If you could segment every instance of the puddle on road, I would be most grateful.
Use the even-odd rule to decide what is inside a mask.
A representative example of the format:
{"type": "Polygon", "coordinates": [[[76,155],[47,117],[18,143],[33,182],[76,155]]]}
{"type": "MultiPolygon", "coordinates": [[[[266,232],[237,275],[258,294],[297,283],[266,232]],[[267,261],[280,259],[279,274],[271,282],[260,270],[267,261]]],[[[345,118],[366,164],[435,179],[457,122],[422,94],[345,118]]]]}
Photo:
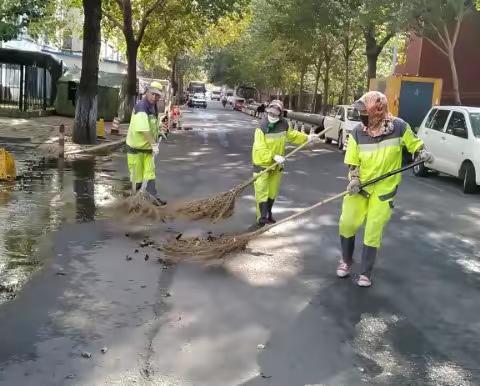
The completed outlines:
{"type": "Polygon", "coordinates": [[[57,230],[62,224],[70,222],[86,222],[101,218],[106,218],[110,215],[105,210],[106,206],[112,203],[129,185],[122,155],[114,155],[108,158],[85,158],[66,162],[63,168],[58,168],[56,163],[36,162],[23,161],[19,166],[21,177],[16,183],[0,183],[0,256],[0,304],[15,297],[18,291],[35,271],[40,268],[48,256],[50,237],[51,232],[57,230]]]}

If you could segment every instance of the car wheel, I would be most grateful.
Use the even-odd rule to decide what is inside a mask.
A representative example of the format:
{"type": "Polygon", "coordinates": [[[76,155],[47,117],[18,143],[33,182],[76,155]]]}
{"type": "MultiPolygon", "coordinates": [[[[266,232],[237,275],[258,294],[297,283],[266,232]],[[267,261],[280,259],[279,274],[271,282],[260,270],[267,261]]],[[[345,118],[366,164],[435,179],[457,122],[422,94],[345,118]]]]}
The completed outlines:
{"type": "Polygon", "coordinates": [[[413,170],[413,174],[418,177],[424,177],[428,176],[429,170],[429,169],[425,167],[423,163],[415,166],[414,166],[413,170]]]}
{"type": "Polygon", "coordinates": [[[466,194],[471,194],[476,192],[477,188],[476,182],[475,179],[475,169],[473,165],[469,162],[465,162],[463,166],[462,165],[461,173],[460,175],[463,180],[463,192],[466,194]]]}
{"type": "Polygon", "coordinates": [[[340,130],[339,135],[337,141],[338,146],[339,150],[343,150],[344,146],[343,137],[343,132],[341,131],[340,130]]]}

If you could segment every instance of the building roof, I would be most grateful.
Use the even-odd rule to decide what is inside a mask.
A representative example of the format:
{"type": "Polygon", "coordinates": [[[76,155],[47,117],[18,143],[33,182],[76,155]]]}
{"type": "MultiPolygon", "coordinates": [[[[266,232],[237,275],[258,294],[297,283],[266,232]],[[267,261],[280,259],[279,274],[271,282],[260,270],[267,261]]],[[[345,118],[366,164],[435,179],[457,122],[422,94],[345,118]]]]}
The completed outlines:
{"type": "Polygon", "coordinates": [[[19,65],[34,66],[47,69],[51,74],[53,79],[57,79],[61,76],[62,70],[62,63],[56,59],[51,55],[36,51],[30,51],[6,48],[0,48],[0,63],[15,64],[19,65]]]}
{"type": "MultiPolygon", "coordinates": [[[[102,87],[121,88],[125,83],[127,78],[126,74],[111,73],[99,71],[98,76],[98,86],[102,87]]],[[[72,82],[79,83],[81,75],[81,70],[77,68],[74,68],[67,71],[58,81],[63,83],[67,82],[72,82]]]]}

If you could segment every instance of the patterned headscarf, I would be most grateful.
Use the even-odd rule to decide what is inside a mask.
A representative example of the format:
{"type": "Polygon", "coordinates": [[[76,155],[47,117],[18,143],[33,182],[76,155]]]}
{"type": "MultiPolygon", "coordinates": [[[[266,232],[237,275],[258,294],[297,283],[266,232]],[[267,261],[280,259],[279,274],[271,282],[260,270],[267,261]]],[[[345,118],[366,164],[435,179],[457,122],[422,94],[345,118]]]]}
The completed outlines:
{"type": "Polygon", "coordinates": [[[389,134],[393,131],[393,117],[388,110],[388,102],[386,97],[383,93],[376,91],[369,91],[354,103],[354,107],[361,113],[366,111],[369,117],[368,122],[368,126],[364,126],[364,130],[370,137],[376,137],[389,134]]]}

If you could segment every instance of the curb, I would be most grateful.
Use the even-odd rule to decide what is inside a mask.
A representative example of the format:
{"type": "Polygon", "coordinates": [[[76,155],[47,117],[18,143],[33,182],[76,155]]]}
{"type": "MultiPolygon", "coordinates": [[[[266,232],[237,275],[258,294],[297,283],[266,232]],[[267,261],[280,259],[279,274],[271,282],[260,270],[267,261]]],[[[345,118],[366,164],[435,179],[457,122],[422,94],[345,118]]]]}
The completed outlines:
{"type": "Polygon", "coordinates": [[[80,149],[67,152],[65,152],[65,156],[75,155],[82,154],[94,153],[98,151],[107,150],[111,150],[120,147],[125,143],[126,139],[127,138],[122,138],[122,139],[115,141],[99,145],[94,146],[90,148],[80,149]]]}

